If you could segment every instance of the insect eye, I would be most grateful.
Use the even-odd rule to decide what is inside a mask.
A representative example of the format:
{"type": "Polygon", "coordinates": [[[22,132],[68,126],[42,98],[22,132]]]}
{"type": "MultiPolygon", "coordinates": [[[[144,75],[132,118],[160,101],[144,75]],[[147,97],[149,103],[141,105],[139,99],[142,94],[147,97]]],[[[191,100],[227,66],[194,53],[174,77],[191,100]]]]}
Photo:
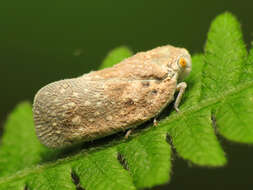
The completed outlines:
{"type": "Polygon", "coordinates": [[[186,62],[185,58],[180,58],[179,61],[179,65],[183,68],[185,68],[187,64],[187,60],[186,62]]]}

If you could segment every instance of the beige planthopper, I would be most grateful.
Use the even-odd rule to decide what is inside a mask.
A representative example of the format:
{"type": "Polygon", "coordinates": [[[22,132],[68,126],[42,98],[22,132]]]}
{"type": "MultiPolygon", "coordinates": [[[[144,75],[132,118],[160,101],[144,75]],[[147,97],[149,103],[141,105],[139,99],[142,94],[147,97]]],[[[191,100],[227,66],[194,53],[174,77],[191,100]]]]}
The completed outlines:
{"type": "Polygon", "coordinates": [[[133,128],[158,115],[167,105],[173,101],[175,92],[179,91],[174,104],[174,107],[177,111],[183,94],[187,85],[183,80],[191,71],[191,57],[187,50],[183,48],[178,48],[168,45],[144,52],[140,52],[133,56],[124,60],[110,68],[92,72],[76,78],[57,81],[47,85],[38,91],[34,99],[33,110],[37,136],[43,144],[49,147],[56,148],[64,147],[81,142],[89,141],[132,128],[133,128]]]}

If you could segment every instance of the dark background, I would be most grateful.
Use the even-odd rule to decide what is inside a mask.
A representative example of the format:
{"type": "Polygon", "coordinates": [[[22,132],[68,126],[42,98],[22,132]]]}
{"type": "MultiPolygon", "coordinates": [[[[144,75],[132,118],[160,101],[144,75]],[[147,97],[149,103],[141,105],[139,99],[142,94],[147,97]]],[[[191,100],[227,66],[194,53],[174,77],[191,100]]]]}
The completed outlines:
{"type": "MultiPolygon", "coordinates": [[[[207,1],[203,0],[194,1],[188,0],[155,0],[151,1],[145,0],[111,1],[95,0],[91,1],[79,0],[71,1],[67,0],[55,1],[14,0],[0,2],[0,90],[0,126],[2,126],[8,113],[13,109],[18,102],[25,100],[32,101],[34,95],[38,89],[50,82],[65,78],[71,78],[96,69],[103,59],[108,51],[120,45],[127,45],[135,51],[147,50],[160,45],[169,44],[186,47],[192,54],[202,52],[210,23],[218,14],[229,11],[236,15],[242,25],[245,40],[248,45],[252,39],[253,25],[253,1],[247,0],[228,0],[224,1],[218,0],[207,1]]],[[[217,169],[200,168],[195,166],[191,166],[178,158],[174,161],[172,181],[169,185],[154,188],[154,189],[253,189],[253,146],[234,144],[220,138],[228,157],[229,162],[226,167],[217,169]]]]}

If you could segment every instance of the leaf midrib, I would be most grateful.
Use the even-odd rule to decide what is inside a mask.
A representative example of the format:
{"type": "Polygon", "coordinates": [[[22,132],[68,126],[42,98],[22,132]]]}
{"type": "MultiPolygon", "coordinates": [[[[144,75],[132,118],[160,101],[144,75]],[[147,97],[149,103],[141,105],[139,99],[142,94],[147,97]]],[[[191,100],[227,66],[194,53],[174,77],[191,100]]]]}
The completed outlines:
{"type": "MultiPolygon", "coordinates": [[[[168,123],[178,119],[183,116],[196,112],[205,107],[207,107],[223,100],[228,96],[232,94],[236,94],[243,90],[248,88],[253,87],[253,81],[249,81],[244,83],[239,84],[237,88],[232,88],[228,91],[221,95],[214,98],[210,98],[206,100],[204,100],[199,103],[185,109],[185,110],[167,117],[167,118],[161,121],[158,125],[158,126],[162,127],[168,123]]],[[[42,171],[46,169],[57,165],[58,164],[65,164],[79,158],[79,157],[84,156],[89,152],[96,151],[96,150],[102,148],[101,147],[91,150],[85,150],[80,153],[76,155],[56,160],[55,162],[51,162],[39,165],[35,165],[29,168],[24,168],[23,170],[19,171],[18,171],[12,175],[7,177],[1,177],[0,180],[0,184],[6,183],[16,178],[18,179],[28,175],[28,174],[37,173],[38,171],[42,171]]],[[[152,128],[149,128],[149,132],[150,130],[152,128]]]]}

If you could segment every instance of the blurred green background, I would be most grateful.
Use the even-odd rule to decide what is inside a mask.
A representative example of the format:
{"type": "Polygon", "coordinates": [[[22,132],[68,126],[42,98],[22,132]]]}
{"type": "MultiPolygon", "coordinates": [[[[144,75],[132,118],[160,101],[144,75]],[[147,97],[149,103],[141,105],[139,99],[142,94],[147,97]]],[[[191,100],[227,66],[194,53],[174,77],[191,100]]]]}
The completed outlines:
{"type": "MultiPolygon", "coordinates": [[[[253,25],[253,1],[247,0],[229,0],[224,1],[218,0],[206,1],[202,0],[176,0],[172,1],[160,0],[153,1],[139,0],[118,1],[114,0],[100,1],[96,0],[90,1],[79,0],[71,1],[67,0],[53,1],[11,0],[13,1],[1,1],[0,6],[0,78],[1,84],[0,103],[0,125],[2,126],[8,113],[12,110],[17,103],[23,100],[32,100],[35,93],[43,86],[50,82],[66,78],[71,78],[96,69],[110,49],[123,45],[127,45],[135,51],[142,51],[166,44],[185,47],[193,54],[203,51],[206,36],[211,20],[224,11],[229,11],[236,15],[242,25],[245,40],[248,45],[252,39],[253,25]]],[[[189,168],[187,163],[177,158],[173,170],[172,184],[154,188],[155,189],[239,189],[253,189],[253,168],[252,164],[253,156],[253,147],[233,144],[220,139],[228,155],[229,163],[225,168],[211,169],[194,167],[189,168]]]]}

